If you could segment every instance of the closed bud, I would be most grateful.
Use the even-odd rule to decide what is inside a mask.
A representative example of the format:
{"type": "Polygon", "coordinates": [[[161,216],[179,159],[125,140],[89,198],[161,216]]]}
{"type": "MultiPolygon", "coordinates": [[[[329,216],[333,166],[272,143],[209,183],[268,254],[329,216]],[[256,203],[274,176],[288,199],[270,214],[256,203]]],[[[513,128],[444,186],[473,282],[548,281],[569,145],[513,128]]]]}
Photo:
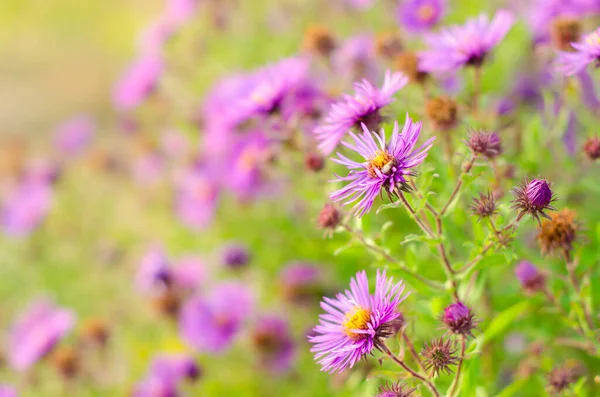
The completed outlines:
{"type": "Polygon", "coordinates": [[[320,228],[325,229],[335,229],[339,224],[341,220],[341,215],[338,209],[332,204],[328,202],[323,208],[320,213],[318,217],[318,224],[320,228]]]}
{"type": "Polygon", "coordinates": [[[472,332],[476,327],[476,321],[471,309],[463,303],[459,301],[448,306],[444,311],[442,319],[443,322],[451,333],[467,336],[473,336],[472,332]]]}
{"type": "Polygon", "coordinates": [[[589,159],[593,161],[596,160],[600,159],[600,138],[597,136],[593,137],[591,137],[586,140],[583,147],[585,153],[589,159]]]}
{"type": "Polygon", "coordinates": [[[321,171],[324,167],[325,162],[323,157],[316,153],[311,152],[306,155],[304,161],[305,166],[308,170],[313,172],[317,172],[321,171]]]}
{"type": "Polygon", "coordinates": [[[456,365],[458,362],[458,356],[455,354],[458,350],[452,347],[452,343],[450,339],[439,338],[434,340],[430,343],[425,345],[425,347],[421,354],[424,358],[424,364],[426,369],[431,371],[432,376],[436,375],[440,372],[448,374],[453,372],[452,366],[456,365]]]}

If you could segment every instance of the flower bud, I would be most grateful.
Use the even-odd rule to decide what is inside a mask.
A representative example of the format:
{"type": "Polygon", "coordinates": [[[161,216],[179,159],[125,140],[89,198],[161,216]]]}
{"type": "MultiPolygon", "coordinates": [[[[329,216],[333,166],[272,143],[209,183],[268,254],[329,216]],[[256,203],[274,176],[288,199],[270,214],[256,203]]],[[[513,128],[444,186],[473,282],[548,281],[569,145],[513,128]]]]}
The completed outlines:
{"type": "Polygon", "coordinates": [[[488,133],[481,131],[473,131],[466,143],[466,144],[475,155],[482,155],[490,159],[494,158],[502,153],[502,145],[499,137],[495,132],[488,133]]]}
{"type": "Polygon", "coordinates": [[[547,210],[556,210],[550,204],[555,200],[550,183],[543,179],[534,179],[530,181],[525,180],[525,183],[520,184],[517,188],[513,189],[514,198],[513,203],[513,209],[519,211],[517,218],[519,221],[525,214],[529,214],[540,223],[539,216],[550,218],[544,211],[547,210]]]}
{"type": "Polygon", "coordinates": [[[391,385],[384,385],[379,387],[378,394],[374,397],[408,397],[416,390],[415,388],[411,389],[407,388],[406,384],[401,384],[400,382],[396,382],[391,385]]]}
{"type": "Polygon", "coordinates": [[[527,261],[522,261],[516,266],[515,270],[515,274],[517,278],[522,286],[526,291],[531,293],[543,290],[545,285],[545,276],[531,263],[527,261]]]}
{"type": "Polygon", "coordinates": [[[593,161],[596,160],[600,159],[600,138],[597,136],[593,137],[591,137],[586,140],[583,147],[585,153],[589,159],[593,161]]]}
{"type": "Polygon", "coordinates": [[[241,268],[245,266],[249,263],[251,259],[251,255],[248,249],[244,245],[234,243],[227,246],[223,251],[223,262],[226,267],[233,269],[237,269],[241,268]]]}
{"type": "Polygon", "coordinates": [[[458,358],[455,354],[457,349],[452,348],[450,339],[444,340],[444,338],[434,339],[431,343],[425,345],[425,347],[421,354],[424,358],[424,365],[427,370],[431,370],[431,374],[434,376],[440,372],[448,374],[454,372],[450,367],[457,364],[458,358]]]}
{"type": "Polygon", "coordinates": [[[451,333],[467,336],[473,336],[472,332],[476,325],[473,314],[470,308],[460,301],[449,305],[444,311],[442,320],[451,333]]]}
{"type": "Polygon", "coordinates": [[[489,192],[485,194],[479,192],[479,198],[474,198],[472,202],[469,207],[474,215],[478,216],[480,219],[489,217],[497,213],[497,206],[495,197],[493,193],[489,192]]]}
{"type": "Polygon", "coordinates": [[[327,203],[323,208],[320,213],[318,217],[318,224],[320,228],[325,229],[335,229],[339,224],[341,220],[341,215],[338,209],[331,203],[327,203]]]}

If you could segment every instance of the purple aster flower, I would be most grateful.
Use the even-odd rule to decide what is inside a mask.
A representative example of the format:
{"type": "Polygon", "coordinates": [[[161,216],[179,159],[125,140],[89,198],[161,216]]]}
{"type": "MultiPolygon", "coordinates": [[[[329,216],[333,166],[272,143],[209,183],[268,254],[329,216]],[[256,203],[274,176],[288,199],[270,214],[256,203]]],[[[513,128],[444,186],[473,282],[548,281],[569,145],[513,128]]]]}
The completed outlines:
{"type": "Polygon", "coordinates": [[[17,397],[18,395],[16,388],[10,385],[3,384],[1,385],[0,386],[0,397],[17,397]]]}
{"type": "Polygon", "coordinates": [[[7,359],[11,367],[18,371],[26,370],[51,351],[73,328],[75,321],[75,316],[71,311],[56,306],[46,300],[38,300],[26,309],[19,317],[9,333],[7,359]]]}
{"type": "Polygon", "coordinates": [[[571,44],[575,51],[573,52],[568,52],[560,51],[557,60],[557,66],[559,71],[566,76],[571,76],[577,74],[585,69],[589,64],[593,63],[597,66],[600,66],[600,27],[596,30],[588,35],[578,42],[571,44]]]}
{"type": "Polygon", "coordinates": [[[362,163],[351,160],[340,153],[332,160],[351,169],[347,177],[338,176],[336,181],[343,182],[349,182],[346,186],[334,192],[330,196],[332,200],[337,201],[345,200],[344,205],[359,200],[355,207],[355,213],[360,217],[370,210],[376,197],[384,190],[390,195],[398,194],[398,189],[406,189],[406,175],[414,175],[411,169],[423,162],[435,138],[431,138],[418,148],[414,149],[421,130],[421,123],[414,123],[407,115],[404,127],[401,134],[397,122],[395,122],[390,143],[386,144],[385,133],[382,128],[380,135],[370,131],[363,124],[363,135],[350,134],[354,140],[355,144],[342,143],[347,147],[363,156],[366,162],[362,163]]]}
{"type": "Polygon", "coordinates": [[[371,35],[365,34],[359,34],[344,41],[335,51],[332,56],[332,65],[336,74],[345,78],[350,81],[354,81],[362,79],[373,81],[377,78],[380,72],[380,66],[377,61],[375,40],[371,35]]]}
{"type": "Polygon", "coordinates": [[[250,262],[251,258],[251,254],[246,246],[238,243],[231,243],[224,247],[222,254],[222,261],[225,266],[232,269],[238,269],[246,266],[250,262]]]}
{"type": "Polygon", "coordinates": [[[17,237],[22,237],[27,235],[34,231],[42,222],[50,210],[52,202],[52,190],[50,185],[46,181],[34,180],[24,180],[10,193],[3,203],[0,218],[3,230],[9,235],[17,237]]]}
{"type": "Polygon", "coordinates": [[[276,316],[263,316],[258,319],[252,331],[252,339],[254,346],[258,351],[261,363],[264,367],[273,372],[282,373],[287,372],[290,368],[292,364],[295,350],[293,341],[287,321],[276,316]]]}
{"type": "Polygon", "coordinates": [[[160,77],[163,71],[163,61],[159,58],[153,55],[149,55],[136,60],[127,70],[117,84],[113,93],[113,102],[118,109],[124,111],[132,110],[138,106],[153,92],[160,77]]]}
{"type": "Polygon", "coordinates": [[[279,278],[286,299],[293,303],[303,304],[304,303],[309,303],[321,298],[321,293],[323,288],[320,284],[321,272],[317,266],[308,263],[300,262],[296,262],[288,265],[281,271],[279,278]]]}
{"type": "Polygon", "coordinates": [[[382,86],[379,90],[366,80],[355,84],[355,92],[354,96],[345,95],[342,99],[331,105],[330,110],[323,123],[315,129],[316,138],[319,142],[318,148],[326,155],[331,154],[349,130],[360,128],[363,123],[370,129],[377,129],[383,119],[381,111],[384,107],[394,102],[393,95],[408,83],[408,79],[403,73],[392,73],[388,71],[382,86]]]}
{"type": "Polygon", "coordinates": [[[522,261],[515,267],[515,274],[520,283],[525,290],[529,292],[534,292],[539,291],[543,289],[545,284],[545,276],[530,262],[526,261],[522,261]]]}
{"type": "Polygon", "coordinates": [[[177,187],[176,212],[180,220],[188,227],[195,230],[201,230],[207,227],[212,223],[218,202],[219,192],[219,187],[211,173],[202,170],[192,169],[184,175],[179,182],[177,187]]]}
{"type": "Polygon", "coordinates": [[[408,397],[416,390],[415,388],[411,389],[405,389],[406,385],[398,382],[391,385],[385,385],[380,387],[375,397],[408,397]]]}
{"type": "Polygon", "coordinates": [[[249,290],[241,284],[231,282],[219,285],[207,296],[197,296],[190,299],[182,309],[179,321],[181,335],[186,342],[198,351],[216,354],[223,351],[229,347],[245,322],[251,314],[253,303],[253,297],[249,290]]]}
{"type": "Polygon", "coordinates": [[[179,288],[189,291],[195,291],[207,278],[206,266],[203,260],[194,256],[184,256],[177,261],[170,271],[173,279],[173,283],[179,288]]]}
{"type": "Polygon", "coordinates": [[[401,0],[398,5],[396,12],[396,16],[400,24],[408,31],[415,33],[417,33],[431,29],[435,25],[440,21],[445,10],[446,4],[446,0],[401,0]]]}
{"type": "Polygon", "coordinates": [[[481,65],[489,53],[505,36],[512,26],[515,17],[507,10],[499,10],[490,22],[484,13],[477,18],[470,19],[462,26],[454,25],[442,30],[438,33],[429,33],[424,36],[424,40],[428,44],[429,49],[421,53],[421,68],[427,72],[444,72],[454,70],[466,65],[475,66],[481,65]]]}
{"type": "Polygon", "coordinates": [[[150,376],[138,383],[134,388],[132,393],[132,397],[176,397],[180,396],[177,390],[177,385],[170,381],[161,377],[156,377],[150,376]]]}
{"type": "Polygon", "coordinates": [[[153,246],[145,253],[140,262],[135,279],[135,285],[138,290],[144,292],[149,292],[157,288],[161,288],[169,285],[172,281],[173,276],[170,267],[170,262],[162,248],[158,246],[153,246]]]}
{"type": "Polygon", "coordinates": [[[55,138],[55,147],[61,154],[76,155],[86,148],[90,143],[95,132],[95,127],[93,119],[87,115],[81,115],[69,120],[57,127],[55,138]]]}
{"type": "Polygon", "coordinates": [[[178,23],[182,23],[186,22],[192,18],[195,12],[196,8],[198,4],[198,0],[167,0],[165,13],[167,18],[168,19],[178,23]]]}
{"type": "Polygon", "coordinates": [[[183,380],[190,380],[195,381],[201,376],[201,369],[191,356],[184,354],[160,354],[154,357],[150,365],[149,373],[150,377],[161,378],[169,382],[176,384],[183,380]]]}
{"type": "Polygon", "coordinates": [[[472,331],[476,326],[476,320],[474,319],[474,315],[471,309],[463,303],[459,301],[450,305],[446,308],[445,308],[442,320],[449,330],[452,333],[472,336],[472,331]]]}
{"type": "Polygon", "coordinates": [[[383,344],[382,340],[390,335],[390,324],[401,315],[397,310],[398,304],[404,300],[407,295],[401,296],[404,289],[402,282],[395,283],[383,273],[377,272],[377,276],[374,294],[370,294],[366,271],[358,272],[355,278],[351,280],[350,289],[336,295],[335,299],[325,298],[321,306],[327,313],[320,315],[320,324],[314,329],[318,336],[309,336],[309,341],[314,345],[311,350],[320,364],[323,370],[331,373],[337,371],[341,372],[346,368],[352,368],[357,361],[383,344]]]}

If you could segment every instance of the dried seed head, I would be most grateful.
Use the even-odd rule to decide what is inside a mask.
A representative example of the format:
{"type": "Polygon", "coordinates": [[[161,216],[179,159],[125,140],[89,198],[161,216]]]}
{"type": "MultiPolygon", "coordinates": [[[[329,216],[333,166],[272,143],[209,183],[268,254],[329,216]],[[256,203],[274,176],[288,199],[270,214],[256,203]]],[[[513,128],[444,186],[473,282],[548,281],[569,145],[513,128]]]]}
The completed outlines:
{"type": "Polygon", "coordinates": [[[83,323],[81,330],[81,338],[83,342],[93,345],[101,346],[102,347],[106,345],[110,336],[110,332],[108,324],[104,320],[97,318],[90,318],[83,323]]]}
{"type": "Polygon", "coordinates": [[[479,198],[474,198],[472,202],[469,206],[473,214],[479,217],[480,219],[489,217],[497,213],[497,205],[495,195],[489,191],[485,194],[479,192],[479,198]]]}
{"type": "Polygon", "coordinates": [[[597,136],[593,137],[591,137],[586,140],[583,147],[585,153],[589,159],[593,161],[596,160],[600,159],[600,138],[597,136]]]}
{"type": "Polygon", "coordinates": [[[435,376],[440,372],[448,374],[454,372],[450,367],[458,363],[458,358],[455,353],[456,353],[457,349],[452,348],[450,339],[444,340],[444,338],[434,339],[431,343],[425,345],[425,347],[421,354],[424,358],[424,364],[426,369],[431,371],[432,375],[435,376]]]}
{"type": "Polygon", "coordinates": [[[448,306],[444,311],[442,319],[443,322],[451,333],[467,336],[473,336],[472,331],[476,328],[477,322],[471,309],[463,303],[459,301],[448,306]]]}
{"type": "Polygon", "coordinates": [[[320,228],[325,229],[335,229],[339,224],[341,220],[341,215],[338,209],[331,203],[327,203],[323,208],[320,213],[318,217],[318,224],[320,228]]]}
{"type": "Polygon", "coordinates": [[[556,200],[551,189],[551,184],[543,179],[534,179],[529,182],[526,178],[525,182],[521,184],[512,190],[514,196],[512,208],[520,212],[519,213],[516,220],[520,220],[524,215],[529,214],[540,223],[539,215],[547,218],[551,218],[544,212],[547,210],[555,210],[551,203],[556,200]]]}
{"type": "Polygon", "coordinates": [[[576,213],[572,210],[566,208],[558,212],[553,213],[550,220],[545,220],[542,224],[537,236],[537,240],[543,253],[546,254],[559,252],[570,251],[576,239],[579,228],[576,218],[576,213]]]}
{"type": "Polygon", "coordinates": [[[493,132],[489,133],[482,131],[472,131],[468,139],[465,143],[475,155],[482,155],[490,159],[494,158],[502,153],[502,145],[499,136],[493,132]]]}
{"type": "Polygon", "coordinates": [[[457,122],[457,110],[458,108],[456,102],[451,98],[447,96],[440,96],[429,100],[426,104],[426,108],[425,111],[427,116],[434,124],[437,129],[444,131],[453,128],[457,122]]]}
{"type": "Polygon", "coordinates": [[[404,384],[399,383],[401,382],[397,382],[390,385],[387,384],[380,387],[377,394],[373,397],[408,397],[417,389],[410,389],[404,384]]]}
{"type": "Polygon", "coordinates": [[[418,56],[415,52],[411,51],[403,51],[395,57],[395,68],[405,74],[409,78],[411,82],[422,84],[425,82],[428,76],[428,73],[420,70],[419,67],[419,61],[418,56]]]}
{"type": "Polygon", "coordinates": [[[308,51],[312,52],[323,57],[328,58],[336,48],[336,40],[332,33],[328,28],[321,26],[315,26],[309,26],[305,33],[303,43],[303,48],[308,51]]]}
{"type": "Polygon", "coordinates": [[[160,313],[168,317],[176,318],[179,312],[181,305],[181,298],[178,293],[177,293],[171,289],[168,289],[158,296],[153,299],[152,304],[155,309],[160,313]]]}
{"type": "Polygon", "coordinates": [[[385,32],[379,34],[376,39],[376,53],[380,56],[387,59],[394,59],[397,55],[401,53],[403,46],[400,38],[398,34],[394,32],[385,32]]]}
{"type": "Polygon", "coordinates": [[[64,378],[72,378],[76,376],[79,372],[80,364],[79,356],[75,349],[71,347],[67,346],[61,346],[55,350],[52,354],[50,358],[53,365],[64,378]]]}
{"type": "Polygon", "coordinates": [[[578,41],[580,37],[582,28],[579,20],[570,18],[558,18],[553,21],[551,28],[551,35],[554,45],[559,49],[565,51],[574,51],[571,43],[578,41]]]}

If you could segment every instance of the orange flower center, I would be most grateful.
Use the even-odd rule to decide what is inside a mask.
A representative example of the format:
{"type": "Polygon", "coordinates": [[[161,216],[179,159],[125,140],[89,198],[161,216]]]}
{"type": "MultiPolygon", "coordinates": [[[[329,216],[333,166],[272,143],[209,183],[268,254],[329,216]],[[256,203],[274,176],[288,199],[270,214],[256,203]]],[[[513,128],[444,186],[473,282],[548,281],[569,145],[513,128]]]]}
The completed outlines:
{"type": "Polygon", "coordinates": [[[367,170],[370,175],[375,178],[378,176],[376,170],[380,171],[383,174],[387,174],[390,170],[393,165],[395,160],[393,156],[386,151],[382,150],[378,150],[375,154],[369,161],[367,166],[367,170]]]}
{"type": "Polygon", "coordinates": [[[366,330],[368,326],[371,316],[370,310],[359,306],[355,306],[351,311],[346,314],[343,324],[344,331],[350,338],[355,339],[361,338],[362,334],[354,332],[356,330],[366,330]]]}

